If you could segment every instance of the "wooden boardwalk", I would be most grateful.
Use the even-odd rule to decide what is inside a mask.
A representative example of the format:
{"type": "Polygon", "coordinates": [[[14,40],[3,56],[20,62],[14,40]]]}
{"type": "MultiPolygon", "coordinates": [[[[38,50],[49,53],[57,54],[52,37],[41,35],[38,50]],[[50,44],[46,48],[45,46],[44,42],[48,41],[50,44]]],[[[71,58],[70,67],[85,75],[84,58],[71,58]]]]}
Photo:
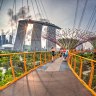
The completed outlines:
{"type": "Polygon", "coordinates": [[[60,58],[58,59],[52,63],[50,63],[49,65],[45,65],[48,67],[47,68],[38,71],[38,70],[32,72],[26,76],[16,82],[7,88],[0,92],[0,96],[92,96],[88,90],[87,92],[87,90],[79,81],[74,75],[69,68],[68,69],[67,63],[62,61],[62,58],[60,58]]]}

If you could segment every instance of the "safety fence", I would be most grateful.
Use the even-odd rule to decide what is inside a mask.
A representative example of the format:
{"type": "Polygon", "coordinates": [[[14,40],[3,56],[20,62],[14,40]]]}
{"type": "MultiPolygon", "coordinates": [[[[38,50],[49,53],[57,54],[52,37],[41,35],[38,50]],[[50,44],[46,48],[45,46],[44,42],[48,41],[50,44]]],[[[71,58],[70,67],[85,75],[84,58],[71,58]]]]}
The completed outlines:
{"type": "Polygon", "coordinates": [[[75,75],[80,81],[93,95],[94,96],[96,96],[96,61],[94,60],[88,59],[84,57],[74,54],[69,52],[68,63],[70,68],[75,75]]]}
{"type": "MultiPolygon", "coordinates": [[[[0,90],[2,90],[7,87],[11,84],[18,80],[19,79],[23,77],[32,71],[45,64],[46,64],[46,63],[51,61],[51,53],[49,52],[24,52],[26,53],[22,52],[24,53],[20,53],[4,54],[0,54],[0,90]]],[[[55,58],[57,58],[59,56],[58,53],[56,53],[55,58]]]]}

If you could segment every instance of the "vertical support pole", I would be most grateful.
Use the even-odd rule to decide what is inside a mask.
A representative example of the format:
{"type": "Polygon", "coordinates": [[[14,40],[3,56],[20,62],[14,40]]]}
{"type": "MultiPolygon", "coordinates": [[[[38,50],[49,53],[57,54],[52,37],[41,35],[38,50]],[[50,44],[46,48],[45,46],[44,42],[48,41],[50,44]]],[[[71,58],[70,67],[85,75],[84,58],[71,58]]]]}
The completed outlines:
{"type": "Polygon", "coordinates": [[[76,55],[74,55],[74,72],[76,69],[76,55]]]}
{"type": "Polygon", "coordinates": [[[26,73],[27,71],[26,60],[26,53],[24,53],[24,67],[26,73]]]}
{"type": "Polygon", "coordinates": [[[46,51],[45,53],[45,65],[46,63],[46,51]]]}
{"type": "Polygon", "coordinates": [[[36,52],[34,52],[33,59],[34,64],[34,68],[36,67],[35,64],[36,66],[35,60],[36,62],[35,58],[36,56],[36,52]]]}
{"type": "Polygon", "coordinates": [[[88,84],[91,89],[92,83],[92,82],[94,74],[94,64],[92,60],[91,62],[91,71],[90,75],[89,84],[88,84]]]}
{"type": "Polygon", "coordinates": [[[68,64],[70,64],[70,53],[67,54],[69,54],[68,57],[68,64]]]}
{"type": "Polygon", "coordinates": [[[14,79],[16,78],[15,75],[15,74],[12,61],[12,54],[10,54],[10,65],[12,70],[12,74],[14,79]]]}
{"type": "Polygon", "coordinates": [[[40,52],[40,65],[42,65],[42,52],[40,52]]]}
{"type": "Polygon", "coordinates": [[[80,70],[79,77],[82,78],[82,57],[80,57],[80,70]]]}

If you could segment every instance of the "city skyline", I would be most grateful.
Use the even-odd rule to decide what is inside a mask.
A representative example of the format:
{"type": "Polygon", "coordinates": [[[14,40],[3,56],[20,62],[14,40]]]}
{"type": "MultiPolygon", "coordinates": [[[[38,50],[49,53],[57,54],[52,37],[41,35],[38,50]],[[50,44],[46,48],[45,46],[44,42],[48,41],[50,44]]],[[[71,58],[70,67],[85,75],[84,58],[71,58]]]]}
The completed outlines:
{"type": "MultiPolygon", "coordinates": [[[[91,25],[89,29],[89,31],[91,30],[94,23],[96,19],[96,15],[94,10],[96,6],[94,5],[96,5],[96,1],[94,0],[64,0],[41,0],[44,6],[45,10],[46,10],[46,14],[44,15],[44,11],[43,14],[41,11],[39,15],[38,10],[36,7],[36,3],[35,0],[32,0],[33,2],[34,8],[36,9],[35,12],[35,16],[32,8],[31,0],[29,0],[28,4],[27,5],[27,0],[24,0],[23,1],[23,6],[22,4],[22,0],[21,1],[19,0],[3,0],[3,3],[1,8],[0,13],[1,14],[0,17],[1,18],[0,23],[0,30],[4,29],[3,30],[7,36],[7,34],[12,34],[12,30],[14,35],[15,36],[16,36],[16,31],[17,33],[16,27],[15,18],[14,16],[18,17],[18,21],[22,19],[23,19],[21,15],[22,15],[22,7],[24,7],[25,13],[25,19],[29,16],[30,18],[35,19],[37,18],[37,20],[41,18],[41,12],[42,14],[42,17],[47,17],[46,16],[45,15],[47,14],[47,16],[49,18],[42,18],[44,19],[49,19],[50,21],[51,22],[64,29],[67,28],[73,29],[71,28],[73,28],[75,13],[76,11],[77,1],[79,2],[78,4],[77,17],[75,18],[76,20],[75,24],[75,28],[78,28],[78,24],[79,26],[81,16],[84,17],[82,19],[82,20],[80,28],[84,30],[85,30],[91,16],[93,11],[94,11],[94,16],[92,17],[94,17],[91,23],[91,25]],[[12,9],[13,8],[13,18],[11,17],[9,9],[12,9]],[[86,3],[85,14],[84,12],[83,16],[82,15],[82,11],[83,13],[84,9],[85,2],[88,2],[86,3]],[[14,8],[13,6],[14,1],[16,1],[16,6],[14,4],[14,8]],[[29,7],[29,13],[28,11],[27,7],[28,9],[29,7]],[[12,22],[13,28],[11,25],[12,22]],[[13,20],[11,23],[11,19],[13,20]],[[15,12],[16,11],[16,14],[15,12]],[[16,7],[16,9],[15,8],[16,7]]],[[[93,29],[94,33],[96,29],[96,25],[93,29]]],[[[1,2],[2,0],[0,0],[0,4],[1,2]]],[[[14,42],[15,38],[14,36],[14,40],[13,40],[14,42]]],[[[44,40],[44,39],[42,41],[46,42],[44,40]]],[[[31,26],[29,29],[32,28],[31,26]]],[[[30,37],[27,38],[30,39],[30,37]]],[[[40,5],[39,7],[40,9],[40,5]]],[[[39,8],[39,12],[40,10],[39,8]]],[[[44,44],[43,46],[45,46],[44,44]]],[[[39,1],[40,3],[40,0],[39,1]]]]}
{"type": "MultiPolygon", "coordinates": [[[[58,0],[60,1],[56,0],[41,0],[43,3],[44,7],[46,11],[47,17],[49,18],[45,18],[51,20],[49,21],[61,27],[62,28],[72,28],[73,26],[75,14],[77,0],[58,0]]],[[[8,16],[8,11],[11,7],[12,10],[13,5],[13,1],[15,0],[3,0],[3,2],[0,12],[1,16],[0,14],[1,21],[0,19],[0,30],[3,30],[1,29],[6,30],[10,25],[10,16],[8,16]]],[[[96,4],[96,1],[94,0],[88,0],[86,7],[85,13],[82,21],[81,28],[81,29],[85,29],[84,28],[87,24],[89,19],[96,4]]],[[[76,27],[77,27],[80,21],[81,14],[86,0],[79,0],[78,9],[76,21],[76,27]]],[[[31,3],[31,0],[29,0],[29,6],[28,4],[30,12],[26,15],[30,14],[28,15],[30,16],[34,19],[36,19],[34,15],[31,3]]],[[[22,6],[22,0],[21,1],[17,0],[16,1],[16,13],[18,13],[18,12],[22,6]]],[[[26,1],[28,0],[23,0],[23,7],[25,6],[27,9],[27,3],[26,1]]],[[[37,9],[35,10],[36,12],[37,18],[38,16],[38,14],[37,9]]],[[[34,0],[33,0],[34,7],[35,9],[36,5],[34,2],[34,0]]],[[[44,14],[42,12],[42,18],[44,14]]],[[[93,22],[96,19],[95,16],[93,22]]],[[[96,30],[96,27],[93,29],[96,30]]],[[[14,7],[13,10],[15,11],[14,7]]],[[[21,19],[20,17],[19,19],[21,19]]],[[[1,0],[0,1],[1,3],[1,0]]],[[[39,1],[40,3],[40,0],[39,1]]]]}

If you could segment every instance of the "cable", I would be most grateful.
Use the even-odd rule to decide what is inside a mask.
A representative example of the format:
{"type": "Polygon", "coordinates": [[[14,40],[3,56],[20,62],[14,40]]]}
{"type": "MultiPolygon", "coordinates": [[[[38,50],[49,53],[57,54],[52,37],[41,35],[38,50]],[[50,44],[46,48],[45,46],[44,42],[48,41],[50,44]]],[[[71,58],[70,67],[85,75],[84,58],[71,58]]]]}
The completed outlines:
{"type": "MultiPolygon", "coordinates": [[[[84,6],[81,16],[78,26],[77,30],[78,29],[76,32],[78,34],[74,35],[77,36],[79,35],[79,32],[78,32],[80,29],[83,19],[85,12],[87,6],[88,0],[86,0],[84,6]]],[[[75,21],[74,20],[74,22],[75,22],[75,21]]],[[[78,37],[76,37],[76,38],[77,38],[78,37]]]]}
{"type": "Polygon", "coordinates": [[[28,0],[27,1],[27,7],[29,13],[29,4],[28,0]]]}
{"type": "Polygon", "coordinates": [[[48,20],[49,20],[45,10],[44,6],[42,2],[42,0],[40,0],[41,2],[41,4],[43,8],[45,15],[47,19],[48,20]]]}
{"type": "Polygon", "coordinates": [[[34,16],[31,16],[30,11],[29,0],[27,0],[27,9],[28,13],[26,14],[28,14],[28,18],[32,17],[31,18],[34,16]]]}
{"type": "Polygon", "coordinates": [[[90,27],[94,17],[96,13],[96,5],[93,10],[92,14],[87,25],[86,26],[85,32],[87,32],[88,31],[90,27]]]}
{"type": "MultiPolygon", "coordinates": [[[[96,13],[96,6],[95,6],[92,13],[87,25],[86,26],[86,27],[83,33],[86,33],[84,34],[83,34],[81,38],[84,39],[86,34],[88,34],[88,31],[90,27],[94,17],[96,13]]],[[[94,25],[93,26],[94,28],[94,25]]],[[[91,28],[91,30],[92,30],[92,29],[91,28]]]]}
{"type": "Polygon", "coordinates": [[[41,12],[43,18],[45,19],[44,16],[43,11],[41,7],[41,5],[39,1],[40,0],[37,0],[39,8],[41,12]]]}
{"type": "Polygon", "coordinates": [[[33,2],[32,0],[31,0],[31,4],[33,9],[34,15],[37,21],[37,18],[34,7],[33,2]]]}
{"type": "Polygon", "coordinates": [[[83,19],[85,12],[87,6],[88,0],[86,0],[84,6],[82,13],[80,20],[78,27],[78,29],[80,29],[83,19]]]}
{"type": "Polygon", "coordinates": [[[22,1],[22,15],[24,20],[24,17],[23,10],[24,12],[23,7],[24,7],[23,4],[23,0],[22,1]]]}
{"type": "Polygon", "coordinates": [[[73,26],[73,32],[76,24],[77,14],[78,10],[79,0],[77,0],[77,2],[76,6],[77,4],[76,8],[74,21],[73,26]]]}
{"type": "Polygon", "coordinates": [[[94,23],[91,29],[91,33],[92,32],[96,24],[96,18],[94,22],[94,23]]]}
{"type": "Polygon", "coordinates": [[[1,3],[0,8],[0,12],[1,10],[4,0],[2,0],[1,3]]]}
{"type": "MultiPolygon", "coordinates": [[[[16,8],[17,10],[16,5],[16,0],[14,0],[15,4],[15,18],[16,22],[15,20],[16,26],[16,31],[18,28],[17,27],[17,23],[16,12],[16,8]]],[[[22,29],[27,30],[25,28],[27,27],[25,26],[24,25],[22,29]]],[[[19,34],[18,36],[19,40],[21,38],[19,34]]],[[[21,44],[22,44],[21,40],[20,43],[21,44]]],[[[23,2],[23,0],[21,1],[23,2]]],[[[23,3],[22,4],[23,7],[23,3]]],[[[22,31],[22,30],[21,29],[21,31],[22,31]]],[[[17,36],[17,35],[16,34],[16,36],[17,36]]],[[[23,41],[23,43],[24,43],[24,42],[23,41]]],[[[21,45],[20,44],[20,46],[21,46],[21,45]]]]}
{"type": "MultiPolygon", "coordinates": [[[[72,38],[73,36],[76,32],[74,30],[76,23],[77,15],[79,4],[79,0],[77,0],[75,13],[74,21],[73,26],[73,30],[72,28],[73,32],[71,30],[72,34],[72,38]]],[[[73,44],[72,40],[70,43],[71,44],[73,44]]],[[[75,36],[76,36],[76,35],[75,34],[75,36]]]]}
{"type": "MultiPolygon", "coordinates": [[[[12,11],[11,21],[11,25],[12,33],[12,40],[13,38],[13,27],[12,22],[13,14],[13,10],[12,11]]],[[[12,9],[14,9],[14,6],[15,0],[13,2],[13,8],[12,9]]]]}
{"type": "Polygon", "coordinates": [[[16,12],[16,0],[14,0],[15,6],[15,17],[16,27],[17,29],[17,23],[16,12]]]}
{"type": "Polygon", "coordinates": [[[35,1],[38,12],[38,15],[39,13],[41,20],[42,18],[38,5],[36,0],[35,1]]]}

